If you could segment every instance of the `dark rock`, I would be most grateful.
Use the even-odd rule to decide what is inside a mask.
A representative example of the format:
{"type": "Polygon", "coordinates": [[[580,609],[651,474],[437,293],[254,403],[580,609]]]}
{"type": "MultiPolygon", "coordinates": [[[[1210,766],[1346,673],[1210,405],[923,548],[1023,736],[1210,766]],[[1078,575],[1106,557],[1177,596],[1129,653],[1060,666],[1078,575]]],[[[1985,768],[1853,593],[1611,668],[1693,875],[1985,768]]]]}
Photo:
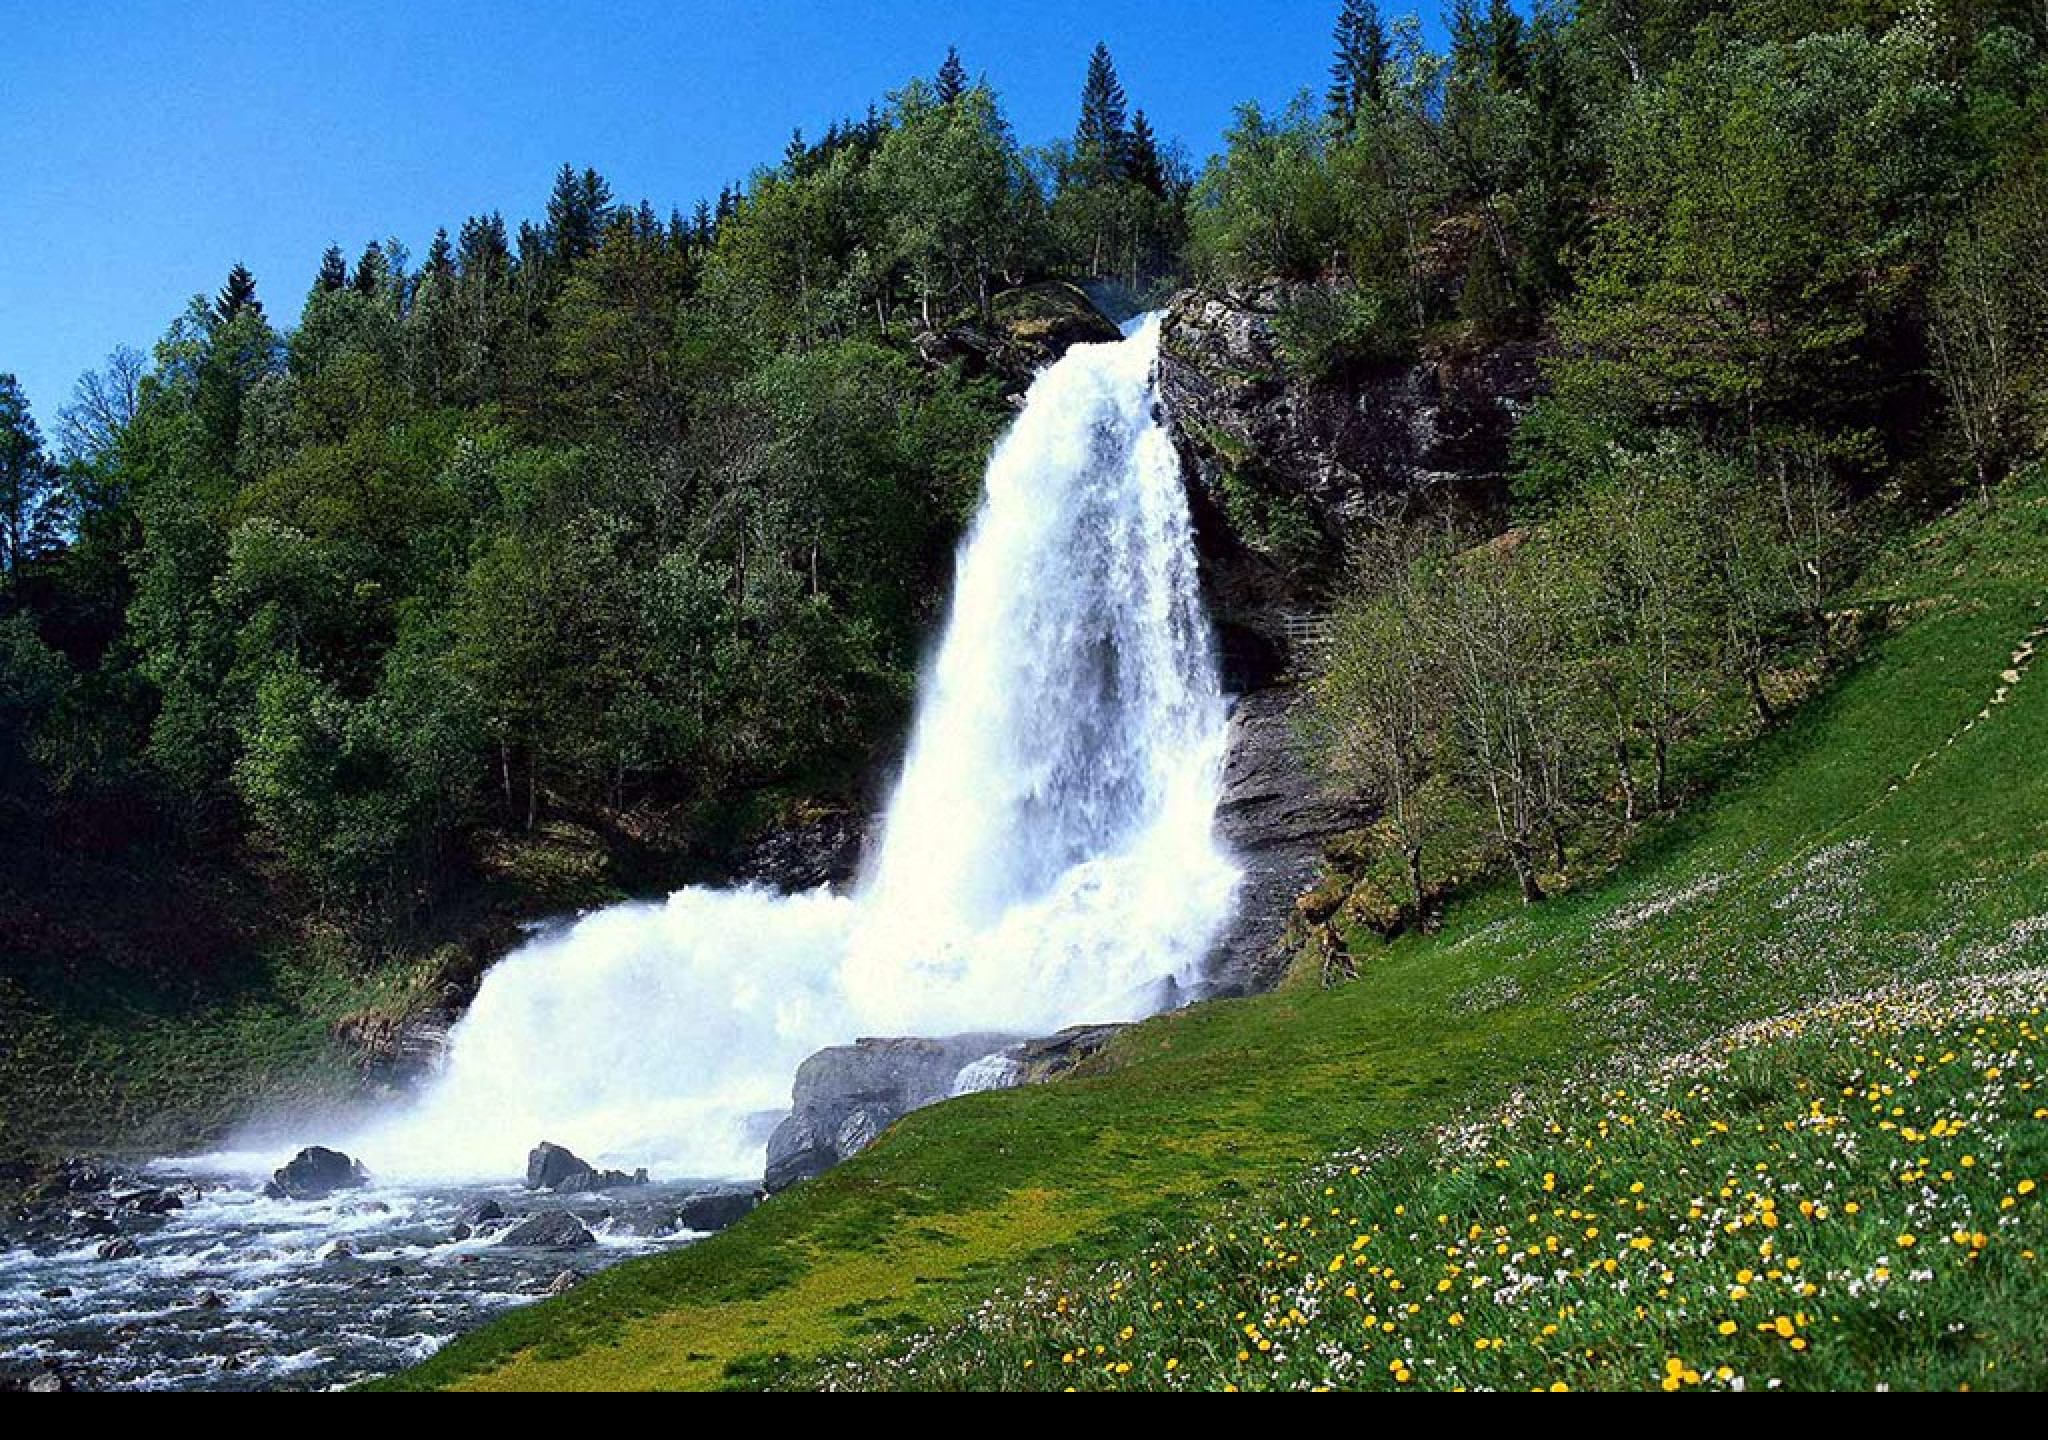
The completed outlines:
{"type": "Polygon", "coordinates": [[[215,1291],[209,1289],[201,1293],[194,1302],[194,1308],[204,1311],[217,1311],[226,1307],[226,1300],[215,1291]]]}
{"type": "Polygon", "coordinates": [[[689,1197],[674,1209],[674,1225],[693,1232],[708,1234],[725,1229],[745,1218],[759,1204],[760,1192],[751,1187],[706,1192],[689,1197]]]}
{"type": "Polygon", "coordinates": [[[474,1233],[470,1227],[464,1224],[458,1223],[450,1230],[450,1239],[452,1243],[461,1243],[470,1239],[474,1233]]]}
{"type": "Polygon", "coordinates": [[[557,1275],[546,1289],[549,1296],[559,1296],[567,1293],[581,1283],[583,1277],[573,1270],[565,1270],[557,1275]]]}
{"type": "Polygon", "coordinates": [[[463,1225],[473,1228],[479,1228],[506,1220],[507,1216],[502,1206],[494,1200],[486,1200],[469,1206],[459,1218],[463,1225]]]}
{"type": "Polygon", "coordinates": [[[1218,836],[1244,869],[1237,916],[1212,955],[1204,996],[1257,993],[1278,984],[1288,960],[1285,937],[1295,900],[1318,879],[1325,841],[1370,821],[1370,808],[1334,792],[1324,781],[1299,741],[1294,709],[1300,697],[1285,687],[1242,696],[1232,711],[1230,748],[1217,820],[1218,836]]]}
{"type": "Polygon", "coordinates": [[[1320,592],[1365,522],[1426,497],[1457,509],[1495,514],[1504,502],[1511,434],[1519,417],[1541,393],[1544,346],[1533,341],[1427,354],[1414,362],[1362,366],[1330,378],[1306,379],[1288,372],[1275,331],[1274,319],[1314,287],[1274,283],[1220,292],[1195,289],[1174,297],[1164,322],[1160,378],[1163,407],[1186,466],[1211,610],[1221,632],[1231,687],[1240,691],[1270,683],[1291,660],[1289,618],[1320,607],[1320,592]],[[1274,536],[1246,533],[1236,519],[1247,507],[1227,503],[1230,491],[1260,495],[1265,508],[1298,518],[1288,551],[1276,551],[1274,536]]]}
{"type": "Polygon", "coordinates": [[[805,1061],[794,1080],[792,1113],[777,1128],[769,1143],[766,1188],[771,1194],[819,1173],[871,1144],[887,1126],[905,1114],[948,1097],[963,1066],[1015,1043],[1014,1037],[982,1034],[941,1039],[869,1039],[819,1052],[805,1061]]]}
{"type": "Polygon", "coordinates": [[[79,1234],[87,1238],[107,1238],[119,1234],[119,1226],[102,1211],[92,1210],[74,1216],[74,1225],[79,1234]]]}
{"type": "Polygon", "coordinates": [[[1017,1071],[1018,1084],[1045,1083],[1075,1072],[1105,1048],[1127,1026],[1119,1025],[1095,1025],[1068,1028],[1053,1036],[1027,1041],[1009,1052],[1017,1071]]]}
{"type": "Polygon", "coordinates": [[[789,893],[801,893],[827,886],[842,886],[852,881],[858,872],[867,839],[861,816],[851,812],[836,811],[809,816],[771,829],[741,850],[734,868],[734,879],[741,883],[758,884],[789,893]]]}
{"type": "Polygon", "coordinates": [[[160,1216],[177,1212],[185,1209],[185,1202],[179,1195],[167,1189],[155,1188],[114,1196],[114,1202],[117,1208],[137,1215],[160,1216]]]}
{"type": "Polygon", "coordinates": [[[320,1199],[341,1191],[359,1188],[368,1183],[368,1174],[359,1163],[339,1152],[319,1147],[309,1147],[276,1172],[265,1193],[273,1198],[307,1201],[320,1199]]]}
{"type": "Polygon", "coordinates": [[[523,1248],[557,1250],[579,1249],[595,1245],[595,1239],[577,1216],[564,1212],[550,1212],[531,1217],[506,1233],[499,1242],[503,1245],[523,1248]]]}
{"type": "Polygon", "coordinates": [[[330,1261],[354,1259],[355,1255],[354,1247],[345,1240],[336,1240],[327,1247],[325,1254],[325,1258],[330,1261]]]}
{"type": "Polygon", "coordinates": [[[914,340],[920,356],[929,366],[958,368],[967,378],[991,378],[1013,397],[1027,389],[1037,373],[1077,344],[1115,342],[1122,334],[1080,288],[1064,283],[1050,282],[1022,287],[996,296],[991,305],[993,325],[956,327],[923,333],[914,340]]]}
{"type": "Polygon", "coordinates": [[[121,1261],[136,1258],[141,1252],[136,1242],[125,1237],[119,1237],[105,1241],[96,1250],[97,1258],[102,1261],[121,1261]]]}
{"type": "Polygon", "coordinates": [[[60,1300],[72,1298],[74,1293],[70,1287],[51,1287],[40,1292],[40,1298],[47,1300],[60,1300]]]}
{"type": "Polygon", "coordinates": [[[831,1169],[840,1159],[832,1133],[822,1130],[814,1117],[792,1113],[777,1127],[768,1144],[764,1184],[767,1193],[774,1194],[831,1169]]]}
{"type": "Polygon", "coordinates": [[[529,1154],[525,1187],[531,1190],[545,1189],[561,1193],[592,1193],[643,1186],[649,1183],[647,1171],[642,1169],[629,1174],[619,1171],[598,1171],[566,1149],[546,1141],[529,1154]]]}

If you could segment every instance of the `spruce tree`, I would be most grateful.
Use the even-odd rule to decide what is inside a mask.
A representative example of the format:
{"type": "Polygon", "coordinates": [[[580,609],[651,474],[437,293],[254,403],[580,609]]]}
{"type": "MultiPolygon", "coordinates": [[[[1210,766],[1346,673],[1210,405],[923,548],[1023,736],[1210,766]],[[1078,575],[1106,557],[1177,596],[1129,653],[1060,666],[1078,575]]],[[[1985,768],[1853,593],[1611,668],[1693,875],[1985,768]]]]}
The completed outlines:
{"type": "Polygon", "coordinates": [[[245,265],[238,262],[232,268],[223,287],[216,298],[213,309],[220,323],[227,324],[246,312],[261,317],[263,313],[263,306],[257,295],[255,278],[245,265]]]}
{"type": "Polygon", "coordinates": [[[1168,186],[1165,164],[1155,133],[1144,111],[1139,109],[1133,116],[1130,132],[1126,173],[1128,178],[1158,198],[1166,199],[1168,186]]]}
{"type": "Polygon", "coordinates": [[[1091,57],[1083,93],[1081,114],[1075,137],[1075,158],[1083,184],[1101,184],[1119,177],[1125,169],[1130,141],[1127,98],[1106,43],[1098,43],[1091,57]]]}
{"type": "Polygon", "coordinates": [[[811,151],[805,140],[803,130],[799,127],[794,129],[785,150],[783,172],[791,179],[799,178],[806,172],[811,151]]]}
{"type": "Polygon", "coordinates": [[[316,279],[316,288],[323,293],[334,293],[347,287],[349,274],[346,259],[339,246],[330,246],[324,253],[316,279]]]}
{"type": "Polygon", "coordinates": [[[1391,60],[1391,46],[1386,27],[1373,0],[1345,0],[1336,28],[1336,57],[1332,67],[1332,84],[1328,97],[1331,116],[1347,134],[1356,130],[1360,117],[1384,103],[1387,71],[1391,60]]]}
{"type": "Polygon", "coordinates": [[[559,170],[547,209],[546,239],[549,254],[560,264],[570,264],[592,253],[611,218],[613,197],[608,183],[593,169],[587,168],[579,174],[566,162],[559,170]]]}
{"type": "Polygon", "coordinates": [[[358,261],[351,282],[351,287],[358,294],[369,298],[377,295],[384,287],[389,275],[389,269],[385,253],[380,243],[373,240],[367,244],[358,261]]]}
{"type": "Polygon", "coordinates": [[[1530,83],[1530,68],[1524,23],[1509,0],[1490,0],[1489,10],[1483,26],[1491,87],[1499,93],[1520,93],[1530,83]]]}
{"type": "Polygon", "coordinates": [[[20,567],[60,544],[63,526],[63,493],[57,469],[49,460],[24,393],[13,374],[0,374],[0,586],[10,586],[20,567]]]}
{"type": "Polygon", "coordinates": [[[950,105],[957,101],[967,92],[969,85],[968,73],[956,47],[949,47],[945,60],[938,72],[936,79],[936,91],[940,104],[950,105]]]}
{"type": "Polygon", "coordinates": [[[453,248],[446,227],[438,229],[429,250],[425,264],[425,274],[445,277],[454,274],[453,248]]]}

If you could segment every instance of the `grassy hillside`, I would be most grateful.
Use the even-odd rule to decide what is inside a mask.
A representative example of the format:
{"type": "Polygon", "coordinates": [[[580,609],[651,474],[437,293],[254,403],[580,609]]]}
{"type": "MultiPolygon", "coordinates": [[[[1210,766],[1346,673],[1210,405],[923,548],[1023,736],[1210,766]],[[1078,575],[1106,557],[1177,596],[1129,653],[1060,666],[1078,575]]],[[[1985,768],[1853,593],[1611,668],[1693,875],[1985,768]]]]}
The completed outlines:
{"type": "MultiPolygon", "coordinates": [[[[966,1098],[911,1117],[855,1162],[772,1203],[736,1229],[687,1251],[623,1267],[464,1339],[396,1384],[490,1388],[680,1387],[843,1379],[850,1383],[1078,1383],[1045,1362],[1137,1327],[1070,1337],[1032,1317],[1031,1297],[1197,1243],[1296,1205],[1294,1186],[1337,1153],[1380,1157],[1329,1199],[1338,1221],[1390,1225],[1404,1185],[1422,1209],[1528,1200],[1518,1189],[1482,1194],[1470,1169],[1444,1163],[1435,1129],[1530,1093],[1595,1124],[1568,1084],[1698,1049],[1739,1025],[1854,1001],[1807,1047],[1794,1028],[1755,1034],[1754,1092],[1741,1114],[1800,1128],[1791,1106],[1835,1079],[1875,991],[1937,997],[1963,977],[2020,970],[2048,953],[2048,702],[2025,672],[2048,610],[2048,485],[2037,481],[1937,525],[1874,569],[1856,603],[1882,616],[1881,633],[1860,664],[1611,880],[1526,912],[1506,896],[1465,907],[1442,933],[1362,953],[1357,984],[1202,1007],[1131,1031],[1099,1074],[1048,1088],[966,1098]],[[982,1317],[1004,1339],[963,1356],[928,1338],[995,1293],[1014,1293],[982,1317]]],[[[1701,1311],[1709,1275],[1688,1268],[1617,1309],[1612,1285],[1580,1281],[1602,1327],[1565,1383],[1653,1384],[1719,1373],[1687,1345],[1698,1323],[1735,1323],[1762,1376],[1815,1327],[1799,1318],[1701,1311]],[[1664,1347],[1674,1349],[1649,1368],[1629,1346],[1664,1347]]],[[[2039,1126],[2002,1093],[1985,1126],[1983,1196],[1972,1196],[1963,1251],[2024,1177],[2044,1165],[2039,1126]]],[[[1201,1382],[1295,1383],[1303,1373],[1246,1365],[1274,1323],[1262,1314],[1224,1326],[1201,1382]]],[[[1995,1284],[1948,1286],[1944,1305],[2041,1311],[2042,1281],[2031,1261],[2007,1263],[2001,1234],[1995,1284]]],[[[1926,1356],[1976,1345],[1970,1313],[1962,1340],[1931,1324],[1890,1340],[1900,1383],[1956,1376],[1926,1356]]],[[[1256,1245],[1173,1293],[1215,1307],[1253,1288],[1270,1252],[1256,1245]]],[[[1502,1139],[1498,1159],[1517,1183],[1562,1171],[1574,1132],[1502,1139]]],[[[1505,1370],[1452,1376],[1440,1354],[1412,1352],[1346,1383],[1501,1383],[1505,1370]]],[[[2012,1054],[2037,1067],[2041,1049],[2024,988],[1996,1003],[2012,1054]]],[[[1803,1143],[1770,1158],[1723,1146],[1713,1164],[1777,1164],[1811,1192],[1819,1153],[1803,1143]]],[[[1168,1353],[1107,1357],[1102,1383],[1160,1383],[1168,1353]]],[[[1614,1178],[1661,1176],[1677,1139],[1606,1158],[1614,1178]]],[[[1906,1045],[1925,1049],[1976,1014],[1935,1006],[1906,1045]]],[[[1991,1102],[1974,1067],[1947,1102],[1991,1102]]],[[[1202,1328],[1161,1324],[1145,1339],[1165,1347],[1202,1328]]],[[[1671,1206],[1684,1188],[1664,1177],[1645,1205],[1671,1206]]],[[[2027,1337],[2003,1333],[1984,1361],[2018,1353],[2027,1337]]],[[[1415,1240],[1402,1263],[1420,1267],[1428,1242],[1415,1240]]],[[[1871,1206],[1873,1226],[1904,1222],[1871,1206]]],[[[1850,1366],[1831,1379],[1878,1378],[1850,1366]]],[[[1875,1171],[1842,1182],[1873,1188],[1875,1171]]]]}

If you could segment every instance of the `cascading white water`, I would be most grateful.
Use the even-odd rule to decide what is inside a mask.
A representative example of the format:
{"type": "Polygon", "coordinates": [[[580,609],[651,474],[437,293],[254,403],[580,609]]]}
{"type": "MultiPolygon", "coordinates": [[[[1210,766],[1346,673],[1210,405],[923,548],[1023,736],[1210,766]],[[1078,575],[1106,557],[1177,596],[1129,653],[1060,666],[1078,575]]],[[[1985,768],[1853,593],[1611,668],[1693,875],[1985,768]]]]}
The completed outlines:
{"type": "Polygon", "coordinates": [[[1155,414],[1156,319],[1119,344],[1078,347],[1040,377],[988,468],[984,504],[960,555],[951,618],[924,683],[908,756],[871,865],[851,896],[686,889],[663,903],[614,907],[524,949],[494,968],[453,1038],[445,1070],[417,1106],[356,1138],[349,1147],[383,1176],[504,1176],[543,1137],[571,1145],[593,1159],[693,1175],[758,1174],[764,1115],[787,1106],[792,1071],[809,1052],[862,1035],[1039,1034],[1073,1023],[1137,1018],[1161,1008],[1202,962],[1233,907],[1238,874],[1212,836],[1227,727],[1210,630],[1200,604],[1189,516],[1175,453],[1155,414]]]}

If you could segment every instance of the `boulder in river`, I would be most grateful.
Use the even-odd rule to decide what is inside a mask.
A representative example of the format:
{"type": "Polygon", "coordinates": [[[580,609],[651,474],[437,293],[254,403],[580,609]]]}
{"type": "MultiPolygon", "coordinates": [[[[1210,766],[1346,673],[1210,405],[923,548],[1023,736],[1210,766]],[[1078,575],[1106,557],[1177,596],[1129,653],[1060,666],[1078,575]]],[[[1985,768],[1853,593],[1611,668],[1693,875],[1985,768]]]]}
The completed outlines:
{"type": "Polygon", "coordinates": [[[820,1173],[865,1148],[902,1115],[949,1097],[964,1066],[1016,1043],[1013,1036],[972,1034],[941,1039],[867,1039],[817,1052],[801,1065],[793,1087],[793,1110],[770,1138],[765,1186],[771,1194],[820,1173]]]}
{"type": "Polygon", "coordinates": [[[705,1192],[688,1198],[675,1208],[674,1222],[678,1227],[694,1232],[708,1234],[728,1228],[747,1216],[759,1204],[760,1192],[752,1186],[705,1192]]]}
{"type": "Polygon", "coordinates": [[[124,1237],[117,1237],[106,1241],[97,1248],[96,1255],[102,1261],[120,1261],[136,1258],[140,1253],[140,1249],[134,1240],[124,1237]]]}
{"type": "Polygon", "coordinates": [[[72,1388],[66,1379],[59,1371],[47,1370],[27,1381],[23,1387],[24,1393],[69,1393],[72,1388]]]}
{"type": "Polygon", "coordinates": [[[468,1207],[459,1218],[459,1223],[473,1231],[507,1220],[506,1212],[500,1204],[493,1200],[485,1200],[468,1207]]]}
{"type": "Polygon", "coordinates": [[[559,1296],[567,1293],[581,1283],[582,1276],[572,1270],[564,1270],[555,1277],[548,1287],[547,1292],[550,1296],[559,1296]]]}
{"type": "Polygon", "coordinates": [[[567,1149],[544,1141],[529,1154],[525,1184],[529,1190],[547,1190],[559,1193],[592,1193],[643,1186],[648,1183],[647,1171],[642,1169],[629,1174],[622,1171],[596,1169],[567,1149]]]}
{"type": "Polygon", "coordinates": [[[531,1217],[508,1232],[499,1243],[509,1246],[534,1249],[565,1250],[586,1248],[596,1244],[595,1238],[575,1215],[564,1212],[549,1212],[531,1217]]]}
{"type": "Polygon", "coordinates": [[[304,1201],[321,1199],[341,1191],[359,1188],[368,1183],[368,1174],[360,1164],[342,1153],[316,1146],[305,1149],[275,1173],[264,1193],[271,1198],[304,1201]]]}

